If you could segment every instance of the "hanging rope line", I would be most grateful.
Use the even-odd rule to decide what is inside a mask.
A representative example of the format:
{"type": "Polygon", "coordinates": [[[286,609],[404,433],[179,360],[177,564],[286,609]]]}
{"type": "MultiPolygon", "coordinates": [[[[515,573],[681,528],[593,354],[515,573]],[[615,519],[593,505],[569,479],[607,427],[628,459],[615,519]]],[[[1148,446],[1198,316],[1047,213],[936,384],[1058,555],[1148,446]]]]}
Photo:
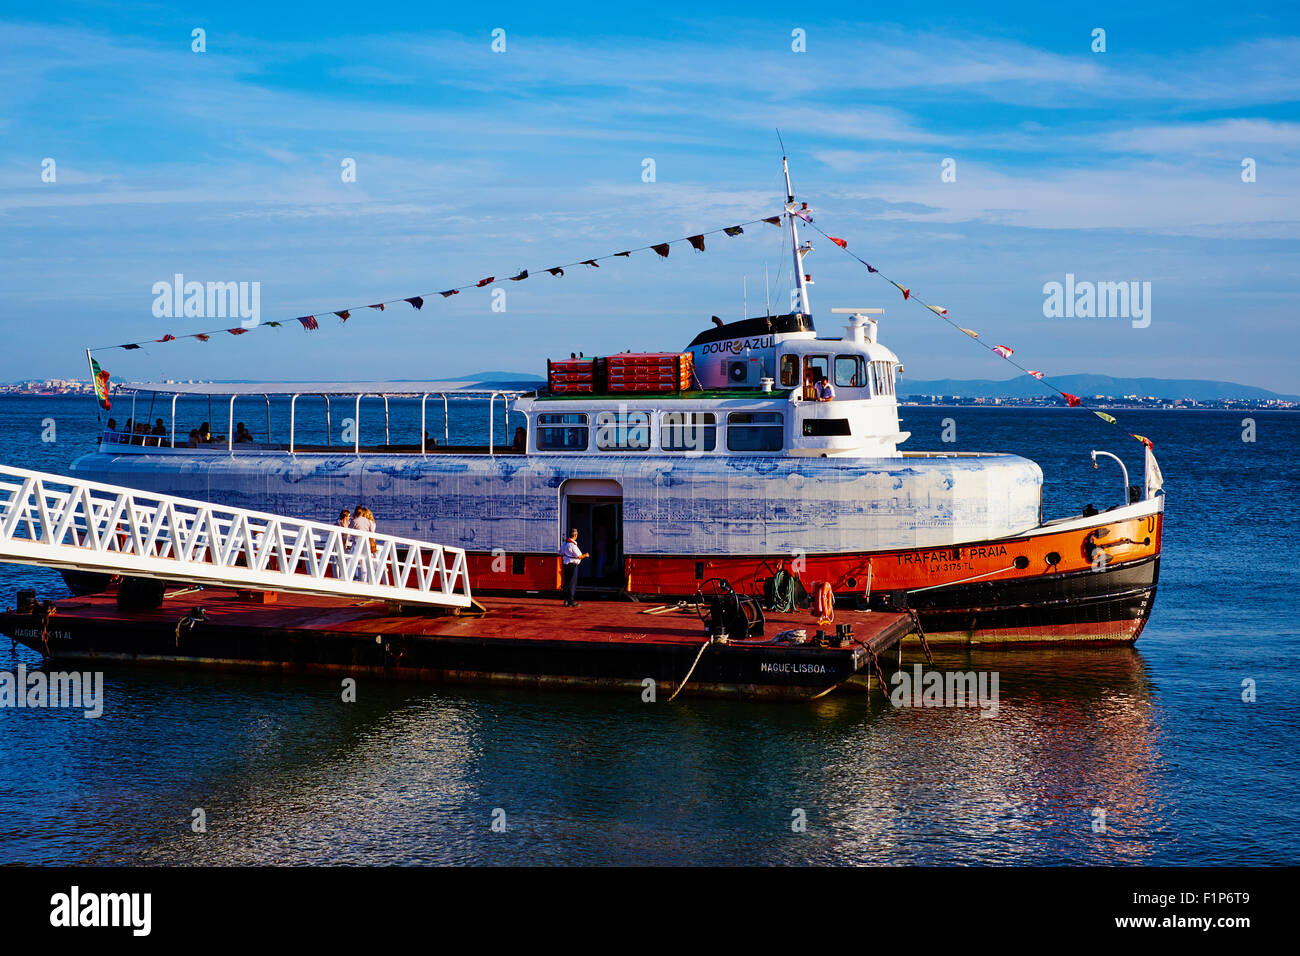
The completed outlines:
{"type": "MultiPolygon", "coordinates": [[[[327,310],[286,320],[263,322],[251,327],[218,328],[180,335],[164,334],[161,338],[90,348],[88,353],[117,349],[135,350],[151,344],[160,344],[192,338],[204,343],[214,335],[227,334],[238,336],[262,328],[278,328],[296,320],[308,333],[319,328],[318,319],[333,314],[345,324],[353,312],[368,309],[383,311],[389,306],[404,302],[419,310],[423,308],[426,299],[436,296],[447,298],[467,290],[486,287],[496,282],[498,277],[492,276],[434,292],[405,297],[399,297],[367,305],[356,305],[327,310]]],[[[653,251],[662,258],[668,258],[671,245],[685,242],[698,252],[705,252],[705,237],[722,234],[732,237],[743,234],[744,227],[764,223],[780,226],[782,216],[769,216],[670,240],[536,270],[524,269],[514,275],[502,277],[502,281],[519,282],[544,272],[558,278],[564,276],[564,270],[583,265],[598,269],[600,262],[615,258],[626,258],[637,252],[653,251]]]]}
{"type": "MultiPolygon", "coordinates": [[[[1118,425],[1116,418],[1085,403],[1082,398],[1067,392],[1048,381],[1043,372],[1026,368],[1012,358],[1015,350],[1003,345],[990,345],[979,339],[979,333],[974,330],[960,326],[950,318],[947,309],[927,303],[908,288],[890,278],[883,272],[849,249],[847,240],[830,235],[815,224],[810,216],[799,216],[805,223],[865,267],[869,273],[878,275],[901,292],[905,301],[914,301],[958,331],[1039,383],[1056,392],[1066,400],[1067,406],[1084,408],[1108,424],[1118,425]]],[[[1153,448],[1153,442],[1144,436],[1127,433],[1148,448],[1153,448]]]]}

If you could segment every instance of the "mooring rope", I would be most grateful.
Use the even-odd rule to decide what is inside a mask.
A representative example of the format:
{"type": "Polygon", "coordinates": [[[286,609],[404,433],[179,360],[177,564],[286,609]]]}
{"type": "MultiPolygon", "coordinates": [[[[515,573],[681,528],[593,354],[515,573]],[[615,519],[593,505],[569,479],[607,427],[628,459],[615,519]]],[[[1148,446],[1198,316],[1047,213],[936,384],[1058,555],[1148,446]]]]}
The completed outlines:
{"type": "Polygon", "coordinates": [[[703,655],[704,650],[713,642],[711,637],[703,643],[695,659],[685,677],[674,692],[667,701],[670,704],[686,685],[703,655]]]}

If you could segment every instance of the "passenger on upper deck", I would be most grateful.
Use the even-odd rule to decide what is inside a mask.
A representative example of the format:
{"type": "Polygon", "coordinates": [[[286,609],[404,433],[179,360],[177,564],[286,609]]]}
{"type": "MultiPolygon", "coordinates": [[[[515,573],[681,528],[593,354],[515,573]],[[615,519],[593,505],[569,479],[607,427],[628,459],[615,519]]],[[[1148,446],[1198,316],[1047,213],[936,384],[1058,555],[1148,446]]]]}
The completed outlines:
{"type": "Polygon", "coordinates": [[[188,438],[187,447],[192,448],[197,448],[201,442],[201,437],[198,429],[192,429],[189,434],[188,438]]]}
{"type": "Polygon", "coordinates": [[[254,437],[248,430],[243,422],[237,423],[237,430],[234,439],[234,443],[250,443],[255,441],[254,437]]]}
{"type": "Polygon", "coordinates": [[[527,435],[525,426],[518,426],[515,431],[512,443],[512,451],[523,453],[526,449],[527,435]]]}
{"type": "Polygon", "coordinates": [[[154,426],[150,433],[153,436],[163,436],[168,433],[162,418],[157,418],[154,426]]]}

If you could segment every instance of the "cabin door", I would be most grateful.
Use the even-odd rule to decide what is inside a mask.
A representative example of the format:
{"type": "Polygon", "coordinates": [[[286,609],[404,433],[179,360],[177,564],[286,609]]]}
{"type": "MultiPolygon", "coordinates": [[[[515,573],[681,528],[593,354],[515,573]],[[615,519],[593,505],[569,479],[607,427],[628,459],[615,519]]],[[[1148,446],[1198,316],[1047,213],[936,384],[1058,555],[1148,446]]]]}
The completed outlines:
{"type": "Polygon", "coordinates": [[[567,537],[569,529],[577,528],[579,546],[591,555],[579,567],[579,586],[623,588],[625,581],[623,563],[623,504],[621,491],[616,482],[601,481],[590,483],[613,487],[586,488],[582,487],[587,482],[571,481],[564,485],[565,521],[561,536],[567,537]]]}

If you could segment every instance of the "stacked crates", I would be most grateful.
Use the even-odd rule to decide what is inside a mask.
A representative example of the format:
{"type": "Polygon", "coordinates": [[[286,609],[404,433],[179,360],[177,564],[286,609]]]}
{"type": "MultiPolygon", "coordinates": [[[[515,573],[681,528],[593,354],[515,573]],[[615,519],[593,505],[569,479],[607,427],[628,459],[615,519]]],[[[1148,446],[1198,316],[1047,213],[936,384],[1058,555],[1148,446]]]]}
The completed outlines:
{"type": "Polygon", "coordinates": [[[567,394],[592,393],[597,391],[599,365],[604,361],[594,358],[585,359],[547,360],[548,390],[554,394],[567,394]]]}
{"type": "Polygon", "coordinates": [[[605,358],[605,374],[608,391],[612,393],[639,392],[660,393],[684,391],[691,388],[693,380],[693,361],[691,353],[622,353],[605,358]]]}

